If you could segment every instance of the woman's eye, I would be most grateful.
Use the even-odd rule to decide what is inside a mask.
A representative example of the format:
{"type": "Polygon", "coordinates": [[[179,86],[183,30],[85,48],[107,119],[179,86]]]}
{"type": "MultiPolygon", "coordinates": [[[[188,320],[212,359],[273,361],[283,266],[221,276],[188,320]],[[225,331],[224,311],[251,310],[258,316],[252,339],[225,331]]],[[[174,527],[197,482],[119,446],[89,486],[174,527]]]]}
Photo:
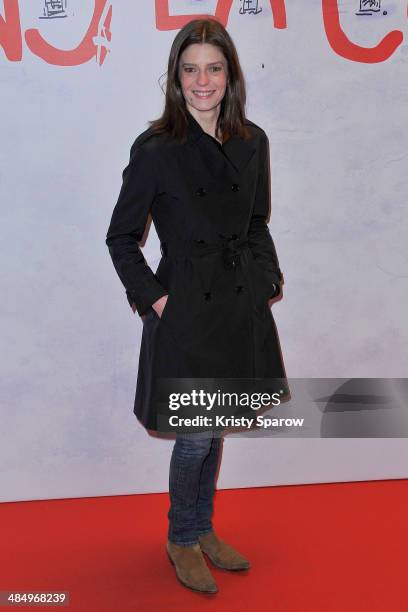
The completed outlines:
{"type": "MultiPolygon", "coordinates": [[[[211,68],[210,66],[210,71],[217,72],[221,71],[223,67],[219,66],[212,66],[211,68]]],[[[191,73],[197,70],[196,69],[195,67],[184,67],[184,71],[188,73],[191,73]]]]}

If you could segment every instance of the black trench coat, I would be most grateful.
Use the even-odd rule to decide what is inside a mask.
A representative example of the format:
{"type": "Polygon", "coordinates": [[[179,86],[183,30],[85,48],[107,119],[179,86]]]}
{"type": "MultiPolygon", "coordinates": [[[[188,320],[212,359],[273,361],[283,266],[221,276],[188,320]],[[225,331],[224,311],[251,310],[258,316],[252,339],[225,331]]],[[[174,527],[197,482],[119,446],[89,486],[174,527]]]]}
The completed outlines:
{"type": "Polygon", "coordinates": [[[276,328],[268,300],[281,292],[282,276],[274,244],[267,225],[270,203],[270,179],[267,136],[263,129],[247,119],[251,137],[248,141],[234,134],[222,145],[205,131],[189,112],[188,141],[182,144],[167,134],[156,134],[150,127],[139,135],[131,147],[129,163],[123,171],[123,182],[105,239],[116,271],[126,290],[128,302],[144,319],[134,409],[135,415],[147,429],[157,430],[157,416],[152,401],[158,378],[285,378],[285,372],[276,328]],[[150,211],[160,242],[162,256],[155,274],[147,264],[138,244],[143,235],[150,211]],[[170,295],[160,318],[150,305],[165,294],[170,295]]]}

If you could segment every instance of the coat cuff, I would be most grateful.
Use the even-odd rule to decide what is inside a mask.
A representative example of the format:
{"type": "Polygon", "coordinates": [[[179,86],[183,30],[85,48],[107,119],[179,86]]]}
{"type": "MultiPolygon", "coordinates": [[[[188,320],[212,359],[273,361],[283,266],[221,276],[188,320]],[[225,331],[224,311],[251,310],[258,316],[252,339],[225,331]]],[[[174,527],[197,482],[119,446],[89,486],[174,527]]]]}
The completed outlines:
{"type": "Polygon", "coordinates": [[[140,316],[144,315],[159,298],[163,296],[168,294],[168,290],[164,288],[161,284],[157,282],[157,285],[150,288],[141,294],[140,291],[132,290],[133,289],[126,290],[126,295],[130,306],[134,309],[134,306],[140,316]]]}
{"type": "Polygon", "coordinates": [[[268,299],[272,299],[278,296],[280,292],[280,287],[279,285],[274,283],[271,288],[270,294],[268,295],[268,299]]]}
{"type": "Polygon", "coordinates": [[[283,281],[283,275],[279,267],[278,269],[271,271],[266,271],[265,274],[271,285],[271,289],[270,294],[268,299],[271,299],[277,297],[281,294],[281,285],[283,281]]]}
{"type": "MultiPolygon", "coordinates": [[[[283,280],[283,275],[280,269],[281,268],[273,269],[267,269],[263,268],[263,272],[265,277],[272,287],[274,284],[279,286],[280,284],[283,280]]],[[[273,291],[273,286],[272,289],[273,291]]]]}

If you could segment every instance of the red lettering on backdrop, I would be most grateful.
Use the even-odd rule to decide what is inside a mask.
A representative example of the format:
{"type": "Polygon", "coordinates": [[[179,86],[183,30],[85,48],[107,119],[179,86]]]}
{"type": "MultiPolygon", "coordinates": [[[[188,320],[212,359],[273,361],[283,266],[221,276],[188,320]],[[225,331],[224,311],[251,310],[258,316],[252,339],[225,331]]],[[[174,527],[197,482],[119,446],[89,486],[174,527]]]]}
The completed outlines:
{"type": "Polygon", "coordinates": [[[373,47],[362,47],[350,41],[342,29],[340,22],[338,6],[338,0],[322,0],[323,18],[326,35],[329,43],[334,52],[348,60],[365,63],[375,63],[385,61],[394,53],[396,49],[403,41],[403,35],[401,31],[395,30],[387,34],[377,46],[373,47]]]}
{"type": "Polygon", "coordinates": [[[274,23],[274,27],[277,29],[285,29],[287,26],[286,19],[286,15],[285,0],[270,0],[274,23]]]}
{"type": "Polygon", "coordinates": [[[22,57],[22,42],[20,18],[19,8],[19,4],[18,0],[4,0],[4,18],[0,14],[0,44],[3,48],[7,59],[11,61],[21,61],[22,57]]]}
{"type": "Polygon", "coordinates": [[[84,37],[80,43],[75,49],[69,50],[64,50],[56,48],[45,41],[41,35],[38,29],[28,29],[25,34],[25,38],[27,45],[32,52],[46,62],[53,65],[70,66],[82,64],[87,62],[96,55],[100,66],[103,62],[107,53],[107,48],[103,45],[104,39],[108,44],[111,39],[110,25],[112,14],[112,6],[106,7],[108,0],[95,0],[95,6],[93,16],[89,27],[84,37]]]}
{"type": "MultiPolygon", "coordinates": [[[[159,30],[171,30],[180,29],[192,20],[200,18],[208,17],[208,14],[195,14],[169,15],[169,0],[155,0],[156,20],[156,28],[159,30]]],[[[280,29],[286,28],[286,19],[285,0],[270,0],[274,23],[274,27],[280,29]]],[[[233,0],[218,0],[216,6],[216,10],[213,16],[226,27],[233,0]]]]}
{"type": "MultiPolygon", "coordinates": [[[[96,56],[98,63],[102,65],[108,52],[111,39],[110,25],[112,14],[111,0],[95,0],[94,12],[89,28],[80,44],[75,49],[67,50],[55,48],[44,40],[38,30],[33,28],[26,31],[25,39],[31,51],[46,62],[54,65],[69,66],[82,64],[96,56]]],[[[334,52],[345,59],[357,62],[373,63],[386,61],[403,41],[402,31],[395,30],[387,34],[377,46],[369,48],[360,46],[350,41],[342,29],[339,16],[338,0],[322,0],[323,21],[328,41],[334,52]]],[[[22,61],[22,39],[19,6],[18,0],[3,0],[4,8],[4,17],[0,14],[0,45],[9,61],[22,61]]],[[[193,19],[209,15],[169,15],[169,0],[155,0],[156,18],[156,27],[160,30],[179,29],[193,19]]],[[[286,20],[285,0],[270,0],[275,28],[283,29],[287,27],[286,20]]],[[[214,17],[226,27],[233,0],[218,0],[214,17]]]]}

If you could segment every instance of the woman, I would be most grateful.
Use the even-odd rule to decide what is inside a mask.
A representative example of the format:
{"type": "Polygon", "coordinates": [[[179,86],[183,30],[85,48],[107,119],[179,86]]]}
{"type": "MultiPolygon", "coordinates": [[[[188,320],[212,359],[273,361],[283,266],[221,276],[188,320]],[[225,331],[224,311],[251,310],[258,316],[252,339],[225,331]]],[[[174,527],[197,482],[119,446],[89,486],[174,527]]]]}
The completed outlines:
{"type": "MultiPolygon", "coordinates": [[[[169,56],[165,106],[163,116],[137,137],[131,148],[129,163],[123,172],[123,183],[106,238],[114,266],[125,288],[129,304],[144,320],[134,410],[135,415],[146,428],[157,431],[169,431],[168,413],[160,412],[159,381],[165,379],[184,381],[216,379],[284,379],[285,373],[275,325],[270,308],[273,298],[281,293],[282,277],[273,241],[267,226],[270,199],[269,182],[268,139],[262,128],[245,118],[245,84],[235,47],[225,28],[213,18],[192,20],[175,37],[169,56]],[[162,257],[155,274],[147,264],[138,245],[142,238],[150,212],[160,241],[162,257]]],[[[187,587],[204,592],[217,592],[217,586],[205,562],[203,551],[216,566],[232,570],[249,569],[249,561],[215,534],[211,521],[216,476],[222,438],[212,430],[176,433],[170,467],[169,489],[170,501],[167,552],[176,569],[177,578],[187,587]]]]}

